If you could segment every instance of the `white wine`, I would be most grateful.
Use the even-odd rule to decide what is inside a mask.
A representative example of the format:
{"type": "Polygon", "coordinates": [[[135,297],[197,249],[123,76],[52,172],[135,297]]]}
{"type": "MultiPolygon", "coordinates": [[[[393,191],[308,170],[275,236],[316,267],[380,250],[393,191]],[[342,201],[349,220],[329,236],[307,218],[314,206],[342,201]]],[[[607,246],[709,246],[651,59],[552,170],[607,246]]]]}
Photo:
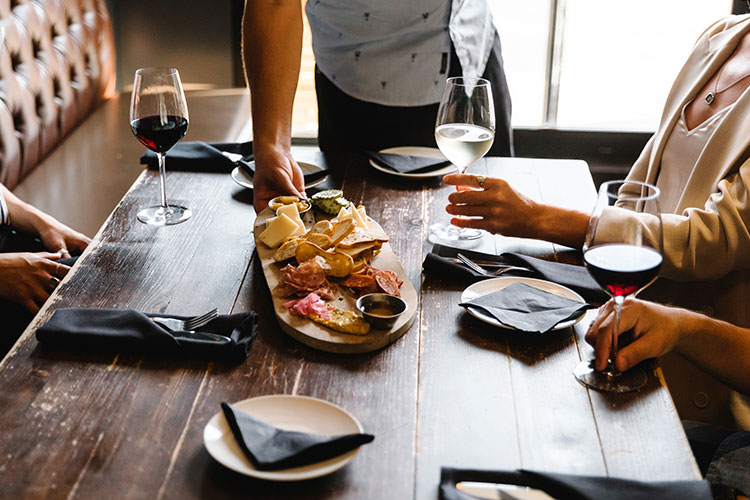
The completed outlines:
{"type": "Polygon", "coordinates": [[[471,164],[485,155],[492,145],[494,138],[494,130],[472,124],[450,123],[438,126],[435,131],[436,141],[441,153],[462,171],[471,164]]]}

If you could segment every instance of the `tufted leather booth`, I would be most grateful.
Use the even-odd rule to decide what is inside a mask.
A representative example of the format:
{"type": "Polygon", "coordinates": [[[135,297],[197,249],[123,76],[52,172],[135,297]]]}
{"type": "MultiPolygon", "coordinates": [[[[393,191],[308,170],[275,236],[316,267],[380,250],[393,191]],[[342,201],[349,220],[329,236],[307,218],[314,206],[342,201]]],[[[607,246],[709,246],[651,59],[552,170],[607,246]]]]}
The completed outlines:
{"type": "Polygon", "coordinates": [[[115,52],[112,28],[105,0],[0,0],[0,24],[5,34],[4,46],[0,46],[0,181],[11,189],[40,162],[70,130],[83,119],[103,100],[115,93],[115,52]]]}

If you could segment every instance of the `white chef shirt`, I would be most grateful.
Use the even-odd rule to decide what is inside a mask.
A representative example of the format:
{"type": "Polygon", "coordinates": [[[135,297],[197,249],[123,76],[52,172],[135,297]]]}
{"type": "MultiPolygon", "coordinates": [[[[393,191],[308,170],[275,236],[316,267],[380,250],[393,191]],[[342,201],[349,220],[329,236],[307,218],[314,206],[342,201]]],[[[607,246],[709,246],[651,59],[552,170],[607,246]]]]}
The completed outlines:
{"type": "Polygon", "coordinates": [[[314,52],[318,69],[343,92],[360,100],[391,106],[417,106],[433,104],[440,100],[450,65],[450,44],[452,40],[463,70],[463,76],[478,77],[483,74],[490,53],[495,32],[487,0],[307,0],[306,11],[312,34],[314,52]]]}

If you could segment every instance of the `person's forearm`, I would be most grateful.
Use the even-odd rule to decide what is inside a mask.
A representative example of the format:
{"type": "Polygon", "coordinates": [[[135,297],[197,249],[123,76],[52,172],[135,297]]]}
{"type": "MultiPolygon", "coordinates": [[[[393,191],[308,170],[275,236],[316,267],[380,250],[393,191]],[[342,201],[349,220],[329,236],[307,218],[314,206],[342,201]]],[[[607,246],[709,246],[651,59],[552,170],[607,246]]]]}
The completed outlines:
{"type": "Polygon", "coordinates": [[[292,109],[300,68],[302,37],[302,15],[300,0],[247,0],[245,6],[242,35],[242,49],[246,78],[250,88],[253,124],[254,146],[258,148],[279,146],[289,148],[291,141],[291,129],[292,109]]]}
{"type": "Polygon", "coordinates": [[[683,329],[680,341],[675,350],[683,355],[702,369],[736,390],[750,396],[750,330],[738,327],[734,325],[695,313],[689,313],[690,317],[680,325],[683,329]]]}
{"type": "Polygon", "coordinates": [[[539,205],[537,209],[533,211],[533,215],[529,227],[533,228],[534,233],[531,237],[579,249],[583,246],[589,221],[589,215],[579,211],[546,205],[539,205]]]}
{"type": "Polygon", "coordinates": [[[5,199],[9,214],[11,226],[19,231],[36,235],[39,227],[44,224],[46,220],[49,216],[15,196],[11,191],[7,189],[4,185],[0,184],[0,188],[5,199]]]}

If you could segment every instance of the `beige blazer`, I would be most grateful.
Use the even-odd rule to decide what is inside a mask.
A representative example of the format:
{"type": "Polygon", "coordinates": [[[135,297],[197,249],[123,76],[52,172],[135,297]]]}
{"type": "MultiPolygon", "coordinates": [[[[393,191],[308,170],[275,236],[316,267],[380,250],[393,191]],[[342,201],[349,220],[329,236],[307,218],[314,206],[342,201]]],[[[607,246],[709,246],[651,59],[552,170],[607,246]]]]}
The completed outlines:
{"type": "MultiPolygon", "coordinates": [[[[740,325],[750,326],[750,197],[750,88],[741,96],[716,129],[698,158],[692,175],[686,184],[667,187],[677,191],[679,201],[675,207],[662,207],[664,258],[661,272],[662,278],[643,295],[648,298],[698,310],[740,325]]],[[[731,55],[741,39],[750,29],[750,16],[730,16],[710,26],[698,40],[691,55],[678,75],[668,96],[659,127],[631,169],[628,178],[654,184],[658,175],[663,149],[683,107],[692,100],[731,55]]],[[[610,211],[602,215],[599,225],[607,230],[603,233],[616,233],[618,225],[622,224],[623,211],[610,211]]],[[[639,221],[648,227],[652,219],[644,217],[639,221]]]]}

